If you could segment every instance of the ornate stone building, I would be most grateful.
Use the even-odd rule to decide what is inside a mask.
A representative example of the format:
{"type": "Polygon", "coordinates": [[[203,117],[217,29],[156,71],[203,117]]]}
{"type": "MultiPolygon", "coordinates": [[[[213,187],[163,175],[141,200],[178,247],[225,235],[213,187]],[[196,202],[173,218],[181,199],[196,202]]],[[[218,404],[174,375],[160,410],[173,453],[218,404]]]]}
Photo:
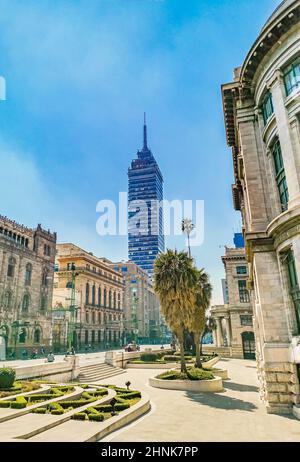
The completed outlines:
{"type": "Polygon", "coordinates": [[[65,348],[68,335],[72,328],[72,344],[78,349],[91,345],[96,348],[104,348],[107,344],[119,346],[122,342],[123,322],[123,295],[124,285],[122,275],[112,269],[105,259],[101,259],[73,244],[57,244],[57,249],[55,279],[53,295],[54,321],[53,344],[56,350],[65,348]],[[68,309],[71,303],[72,277],[75,268],[75,295],[76,315],[73,323],[68,309]]]}
{"type": "Polygon", "coordinates": [[[124,278],[125,283],[124,298],[123,304],[124,308],[124,328],[127,339],[137,337],[146,341],[150,338],[161,338],[161,326],[159,301],[153,290],[153,286],[149,278],[148,273],[133,262],[129,261],[127,262],[120,262],[111,264],[114,269],[121,272],[124,278]]]}
{"type": "Polygon", "coordinates": [[[56,235],[42,229],[40,223],[35,230],[16,223],[6,217],[0,216],[0,321],[1,359],[6,355],[20,355],[20,351],[26,350],[30,356],[33,349],[42,346],[48,351],[51,347],[51,312],[53,277],[53,269],[55,257],[56,235]]]}
{"type": "Polygon", "coordinates": [[[248,277],[248,267],[244,248],[233,248],[225,247],[225,254],[222,258],[226,274],[226,285],[228,289],[227,296],[227,303],[212,307],[211,311],[211,315],[216,322],[216,330],[213,331],[214,345],[204,348],[207,350],[212,349],[225,357],[229,357],[251,359],[255,359],[255,343],[253,329],[253,315],[249,292],[246,286],[246,282],[248,277]]]}
{"type": "Polygon", "coordinates": [[[263,28],[248,54],[242,66],[234,70],[234,81],[222,86],[222,90],[227,142],[232,149],[235,179],[233,190],[234,207],[242,213],[249,273],[248,286],[251,293],[255,319],[254,323],[257,349],[256,353],[261,394],[269,412],[299,414],[300,392],[299,385],[300,367],[300,291],[299,287],[300,269],[300,0],[286,0],[280,4],[263,28]]]}

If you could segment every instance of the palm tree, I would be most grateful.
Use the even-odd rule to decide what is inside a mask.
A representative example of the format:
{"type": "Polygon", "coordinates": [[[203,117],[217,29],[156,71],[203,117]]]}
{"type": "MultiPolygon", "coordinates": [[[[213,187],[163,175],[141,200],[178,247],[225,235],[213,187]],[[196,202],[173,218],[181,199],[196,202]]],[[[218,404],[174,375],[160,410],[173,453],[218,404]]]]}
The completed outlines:
{"type": "Polygon", "coordinates": [[[206,320],[205,315],[210,303],[212,291],[212,286],[209,281],[209,277],[207,273],[202,269],[197,271],[197,280],[195,289],[196,291],[196,302],[194,306],[194,312],[190,326],[190,330],[193,332],[195,341],[196,353],[196,367],[202,368],[200,346],[200,338],[202,341],[202,334],[205,329],[205,322],[206,320]]]}
{"type": "Polygon", "coordinates": [[[161,309],[167,323],[177,337],[180,343],[181,361],[181,371],[186,372],[186,365],[184,355],[184,329],[190,325],[193,314],[196,298],[195,288],[197,281],[197,270],[194,265],[193,261],[185,251],[180,252],[174,251],[168,249],[165,253],[159,255],[155,261],[154,270],[154,289],[160,300],[161,309]]]}
{"type": "Polygon", "coordinates": [[[205,323],[205,327],[202,333],[200,343],[200,354],[202,357],[203,353],[202,349],[203,345],[203,338],[204,338],[206,334],[210,333],[216,330],[216,328],[217,328],[215,319],[210,316],[208,318],[207,316],[205,323]]]}

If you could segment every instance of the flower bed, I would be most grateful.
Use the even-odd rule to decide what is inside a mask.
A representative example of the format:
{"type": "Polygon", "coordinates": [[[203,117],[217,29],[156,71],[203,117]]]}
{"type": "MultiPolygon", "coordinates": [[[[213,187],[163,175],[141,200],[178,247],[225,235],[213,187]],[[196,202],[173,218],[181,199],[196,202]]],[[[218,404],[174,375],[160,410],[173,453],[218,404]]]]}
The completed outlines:
{"type": "Polygon", "coordinates": [[[53,387],[46,393],[27,395],[23,395],[17,396],[11,400],[4,400],[0,401],[0,408],[4,408],[21,409],[31,406],[40,402],[45,401],[68,394],[75,390],[73,386],[60,386],[58,385],[53,387]]]}
{"type": "Polygon", "coordinates": [[[39,407],[32,410],[31,412],[39,414],[45,414],[60,415],[70,411],[77,408],[81,407],[87,404],[92,403],[107,395],[108,391],[104,388],[103,389],[99,389],[87,392],[87,391],[83,392],[80,398],[72,400],[63,400],[58,402],[46,404],[45,406],[39,407]]]}
{"type": "Polygon", "coordinates": [[[149,384],[154,387],[158,388],[180,390],[199,392],[219,392],[223,390],[223,386],[221,377],[215,377],[211,371],[190,367],[185,374],[176,369],[165,372],[153,378],[149,378],[149,384]]]}
{"type": "Polygon", "coordinates": [[[27,381],[16,381],[18,382],[14,382],[13,386],[7,389],[1,389],[0,392],[0,399],[3,398],[18,394],[25,393],[41,388],[41,385],[38,383],[27,381]]]}
{"type": "Polygon", "coordinates": [[[83,411],[77,413],[72,416],[72,419],[81,421],[85,420],[97,422],[101,422],[110,418],[115,415],[118,415],[118,413],[128,409],[135,404],[140,401],[141,397],[141,392],[133,390],[129,390],[124,388],[120,388],[113,385],[105,385],[105,387],[115,390],[117,394],[114,399],[114,405],[110,404],[100,404],[93,406],[89,407],[83,411]]]}

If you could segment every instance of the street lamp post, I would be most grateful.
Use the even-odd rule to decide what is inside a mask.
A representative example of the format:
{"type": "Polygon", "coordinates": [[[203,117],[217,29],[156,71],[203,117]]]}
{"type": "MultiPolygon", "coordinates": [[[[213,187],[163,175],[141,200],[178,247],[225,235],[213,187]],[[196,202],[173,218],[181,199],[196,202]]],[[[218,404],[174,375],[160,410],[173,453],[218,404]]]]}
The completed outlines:
{"type": "Polygon", "coordinates": [[[194,228],[195,227],[191,219],[186,218],[182,220],[182,231],[187,235],[188,243],[188,247],[189,257],[191,258],[190,239],[190,235],[194,228]]]}

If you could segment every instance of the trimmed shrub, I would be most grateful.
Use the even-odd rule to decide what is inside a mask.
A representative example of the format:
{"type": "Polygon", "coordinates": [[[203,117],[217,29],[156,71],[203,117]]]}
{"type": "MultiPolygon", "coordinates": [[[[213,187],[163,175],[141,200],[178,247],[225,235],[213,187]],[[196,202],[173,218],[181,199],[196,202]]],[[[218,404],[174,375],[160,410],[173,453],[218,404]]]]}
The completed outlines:
{"type": "Polygon", "coordinates": [[[64,410],[62,406],[58,403],[54,402],[55,403],[49,403],[47,406],[47,407],[50,411],[54,410],[58,410],[63,412],[64,410]]]}
{"type": "Polygon", "coordinates": [[[97,400],[94,398],[92,398],[88,400],[83,399],[66,401],[60,401],[60,405],[65,409],[71,406],[74,408],[80,407],[82,406],[93,402],[97,400]]]}
{"type": "Polygon", "coordinates": [[[117,396],[123,400],[127,400],[136,398],[140,398],[141,396],[141,392],[139,391],[132,391],[129,393],[124,394],[120,394],[117,396]]]}
{"type": "Polygon", "coordinates": [[[98,414],[98,412],[94,407],[90,407],[86,409],[86,411],[88,414],[95,413],[93,414],[98,414]]]}
{"type": "Polygon", "coordinates": [[[91,396],[97,397],[98,396],[104,396],[108,394],[108,391],[104,389],[99,389],[101,390],[97,390],[94,392],[89,392],[91,396]]]}
{"type": "Polygon", "coordinates": [[[214,376],[212,372],[206,371],[202,369],[194,368],[189,368],[187,371],[187,376],[189,380],[210,380],[214,378],[214,376]]]}
{"type": "Polygon", "coordinates": [[[158,359],[158,355],[154,353],[142,353],[140,357],[141,360],[145,362],[151,362],[155,361],[154,362],[158,359]]]}
{"type": "Polygon", "coordinates": [[[50,394],[53,395],[57,396],[57,397],[65,395],[64,394],[64,392],[59,389],[55,387],[56,388],[52,388],[50,391],[50,394]]]}
{"type": "Polygon", "coordinates": [[[187,378],[186,374],[180,372],[180,371],[171,370],[166,372],[165,372],[157,376],[156,378],[164,380],[183,380],[187,379],[187,378]]]}
{"type": "Polygon", "coordinates": [[[45,401],[50,399],[54,399],[52,398],[56,397],[49,393],[50,394],[34,394],[29,396],[28,398],[28,402],[33,403],[31,402],[40,401],[45,401]]]}
{"type": "Polygon", "coordinates": [[[87,419],[87,415],[83,412],[79,413],[77,413],[72,416],[71,418],[75,420],[85,420],[87,419]]]}
{"type": "Polygon", "coordinates": [[[95,409],[98,411],[103,412],[107,412],[105,413],[111,412],[113,408],[112,407],[110,404],[102,404],[104,405],[99,405],[95,406],[95,409]]]}
{"type": "Polygon", "coordinates": [[[115,410],[118,411],[122,411],[127,409],[130,408],[130,404],[128,403],[116,403],[115,406],[115,410]]]}
{"type": "Polygon", "coordinates": [[[11,408],[16,409],[21,409],[26,407],[27,405],[27,401],[24,396],[19,396],[18,398],[17,396],[15,401],[11,401],[11,408]]]}
{"type": "Polygon", "coordinates": [[[91,413],[88,415],[88,419],[91,421],[95,421],[100,422],[104,421],[104,415],[101,413],[91,413]]]}
{"type": "Polygon", "coordinates": [[[45,408],[36,408],[38,409],[33,409],[32,411],[33,413],[42,414],[46,414],[47,409],[45,408]]]}
{"type": "Polygon", "coordinates": [[[6,408],[10,407],[11,401],[0,401],[0,408],[6,408]]]}
{"type": "Polygon", "coordinates": [[[60,415],[64,414],[64,410],[63,409],[59,410],[61,409],[53,409],[52,411],[51,409],[51,414],[54,415],[60,415]]]}
{"type": "Polygon", "coordinates": [[[6,367],[2,367],[1,369],[0,367],[0,390],[3,389],[8,389],[12,387],[15,380],[16,373],[14,369],[6,367]]]}

